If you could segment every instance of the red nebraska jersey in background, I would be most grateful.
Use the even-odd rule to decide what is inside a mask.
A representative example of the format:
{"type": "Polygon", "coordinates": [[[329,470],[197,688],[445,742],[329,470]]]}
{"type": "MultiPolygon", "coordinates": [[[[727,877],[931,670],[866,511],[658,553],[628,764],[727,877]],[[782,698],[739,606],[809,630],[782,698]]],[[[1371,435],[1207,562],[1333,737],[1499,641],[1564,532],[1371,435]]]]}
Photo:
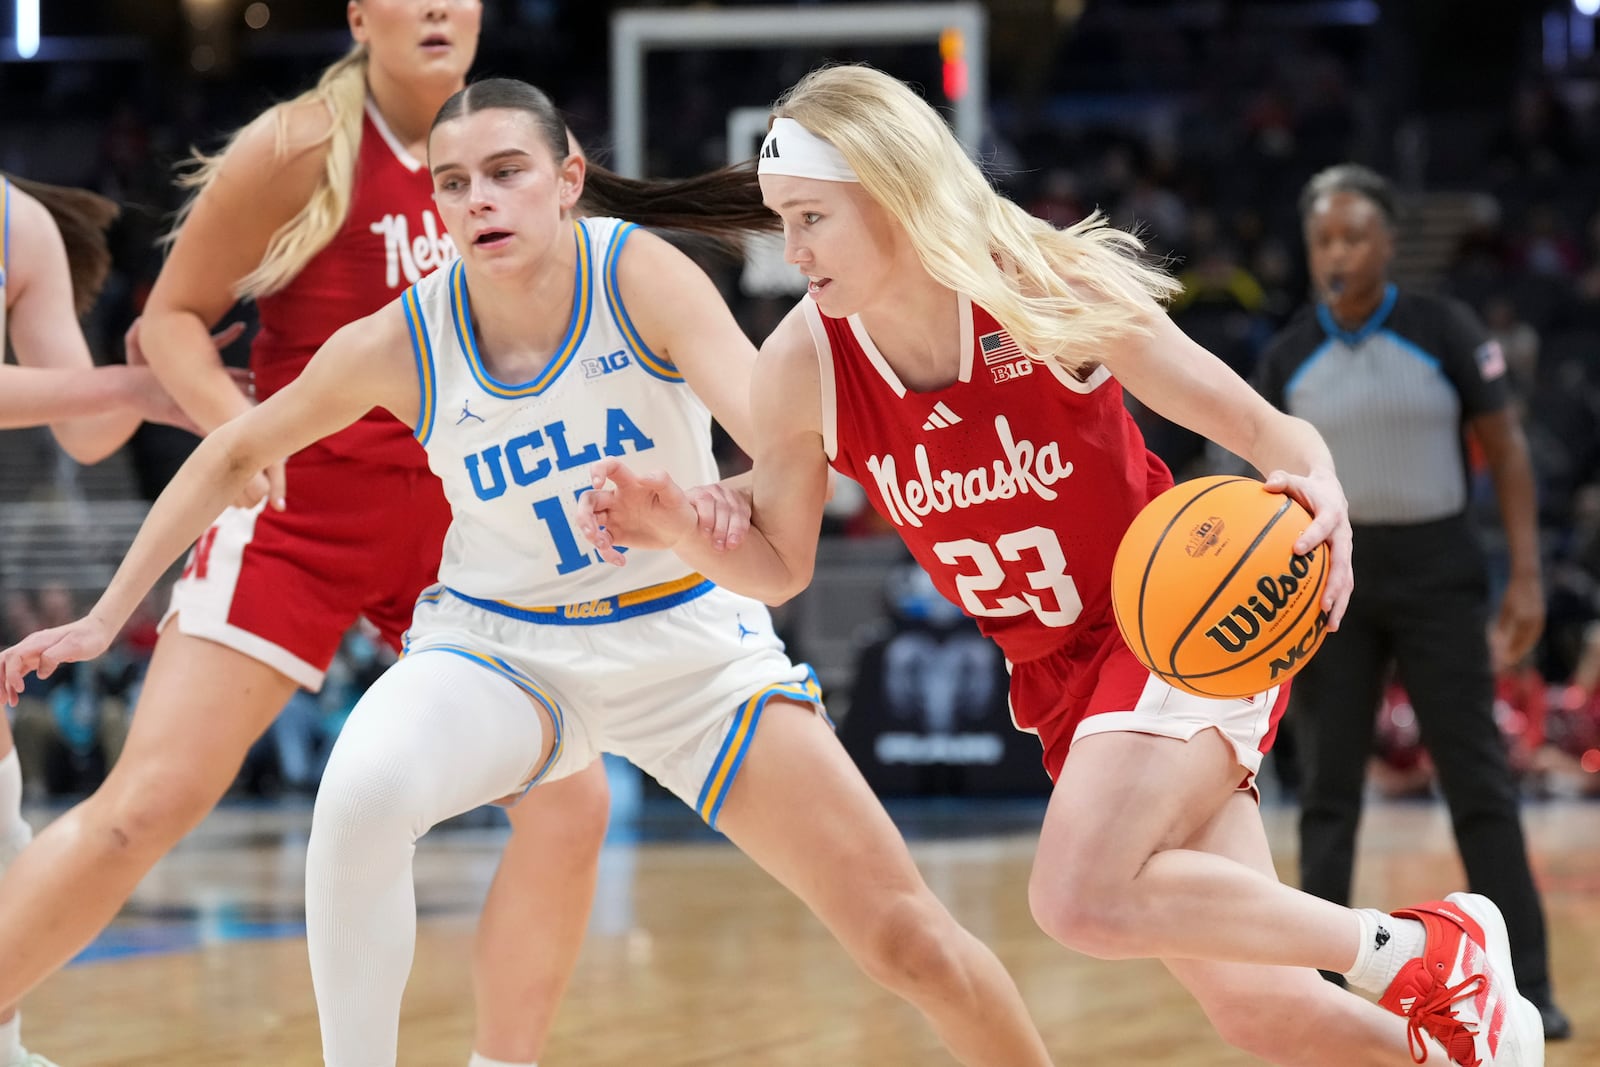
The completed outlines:
{"type": "MultiPolygon", "coordinates": [[[[340,327],[379,310],[424,276],[456,258],[456,248],[433,212],[432,185],[426,166],[406,152],[369,103],[363,125],[350,208],[341,230],[284,289],[257,300],[261,325],[250,355],[259,397],[264,399],[293,380],[323,343],[340,327]]],[[[400,466],[426,468],[426,456],[413,439],[410,429],[381,410],[375,410],[355,424],[313,446],[341,455],[400,466]]]]}
{"type": "Polygon", "coordinates": [[[804,307],[821,355],[824,438],[833,467],[862,484],[875,509],[895,527],[942,594],[967,611],[1015,664],[1036,659],[1092,633],[1099,642],[1113,623],[1110,596],[1111,563],[1124,532],[1143,505],[1173,484],[1169,470],[1148,449],[1124,403],[1120,385],[1101,367],[1083,382],[1057,367],[1028,359],[989,313],[961,298],[962,370],[954,385],[924,393],[906,390],[857,319],[827,319],[807,296],[804,307]]]}

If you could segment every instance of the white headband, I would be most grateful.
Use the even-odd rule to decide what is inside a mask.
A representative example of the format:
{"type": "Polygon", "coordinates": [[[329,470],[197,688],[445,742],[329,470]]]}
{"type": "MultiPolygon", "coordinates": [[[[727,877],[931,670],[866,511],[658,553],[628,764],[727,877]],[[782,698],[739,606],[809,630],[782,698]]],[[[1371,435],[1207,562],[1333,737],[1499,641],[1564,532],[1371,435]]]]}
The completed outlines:
{"type": "Polygon", "coordinates": [[[760,152],[757,173],[785,175],[839,182],[858,182],[859,179],[842,154],[830,143],[816,136],[795,120],[783,116],[774,119],[760,152]]]}

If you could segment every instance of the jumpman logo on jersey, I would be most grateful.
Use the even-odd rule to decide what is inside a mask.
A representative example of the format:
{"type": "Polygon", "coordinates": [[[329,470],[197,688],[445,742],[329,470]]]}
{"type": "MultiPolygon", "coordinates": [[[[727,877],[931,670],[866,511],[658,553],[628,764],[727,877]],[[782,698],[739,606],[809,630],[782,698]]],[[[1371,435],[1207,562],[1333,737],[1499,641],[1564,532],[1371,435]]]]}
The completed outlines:
{"type": "Polygon", "coordinates": [[[469,401],[463,400],[462,412],[456,423],[458,426],[469,419],[473,419],[482,422],[486,422],[482,417],[470,411],[469,406],[469,401]]]}
{"type": "Polygon", "coordinates": [[[742,622],[742,616],[736,615],[736,622],[738,626],[738,637],[741,644],[746,636],[755,636],[758,632],[744,626],[742,622]]]}

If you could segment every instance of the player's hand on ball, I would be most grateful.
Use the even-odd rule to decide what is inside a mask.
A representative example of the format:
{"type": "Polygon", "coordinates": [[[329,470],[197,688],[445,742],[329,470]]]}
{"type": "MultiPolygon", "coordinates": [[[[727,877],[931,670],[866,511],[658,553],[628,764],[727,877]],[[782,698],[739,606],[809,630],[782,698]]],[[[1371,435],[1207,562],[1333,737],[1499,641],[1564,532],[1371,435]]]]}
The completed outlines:
{"type": "Polygon", "coordinates": [[[1302,553],[1319,544],[1326,543],[1330,554],[1330,571],[1321,605],[1328,615],[1328,630],[1337,630],[1353,590],[1352,537],[1345,494],[1333,471],[1315,470],[1306,475],[1295,475],[1279,470],[1271,472],[1264,482],[1267,489],[1289,495],[1301,503],[1314,518],[1296,543],[1294,551],[1302,553]]]}
{"type": "Polygon", "coordinates": [[[670,549],[694,532],[701,520],[696,506],[664,470],[640,476],[618,460],[607,458],[591,467],[592,490],[581,495],[575,526],[606,562],[622,567],[626,561],[619,548],[670,549]]]}

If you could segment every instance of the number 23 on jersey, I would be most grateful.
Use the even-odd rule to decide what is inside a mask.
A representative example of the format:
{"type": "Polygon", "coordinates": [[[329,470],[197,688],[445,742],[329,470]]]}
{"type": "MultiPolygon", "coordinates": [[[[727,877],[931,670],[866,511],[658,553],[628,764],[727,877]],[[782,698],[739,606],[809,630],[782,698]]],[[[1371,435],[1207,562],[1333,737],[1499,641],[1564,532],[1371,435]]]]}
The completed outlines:
{"type": "Polygon", "coordinates": [[[992,544],[969,538],[939,542],[932,549],[940,561],[959,570],[954,579],[964,609],[973,617],[1013,617],[1031,612],[1047,627],[1066,627],[1078,619],[1083,607],[1075,582],[1066,571],[1067,562],[1056,531],[1046,527],[1036,526],[1000,535],[992,544]],[[1019,568],[1027,586],[1015,595],[994,595],[1019,568]]]}

